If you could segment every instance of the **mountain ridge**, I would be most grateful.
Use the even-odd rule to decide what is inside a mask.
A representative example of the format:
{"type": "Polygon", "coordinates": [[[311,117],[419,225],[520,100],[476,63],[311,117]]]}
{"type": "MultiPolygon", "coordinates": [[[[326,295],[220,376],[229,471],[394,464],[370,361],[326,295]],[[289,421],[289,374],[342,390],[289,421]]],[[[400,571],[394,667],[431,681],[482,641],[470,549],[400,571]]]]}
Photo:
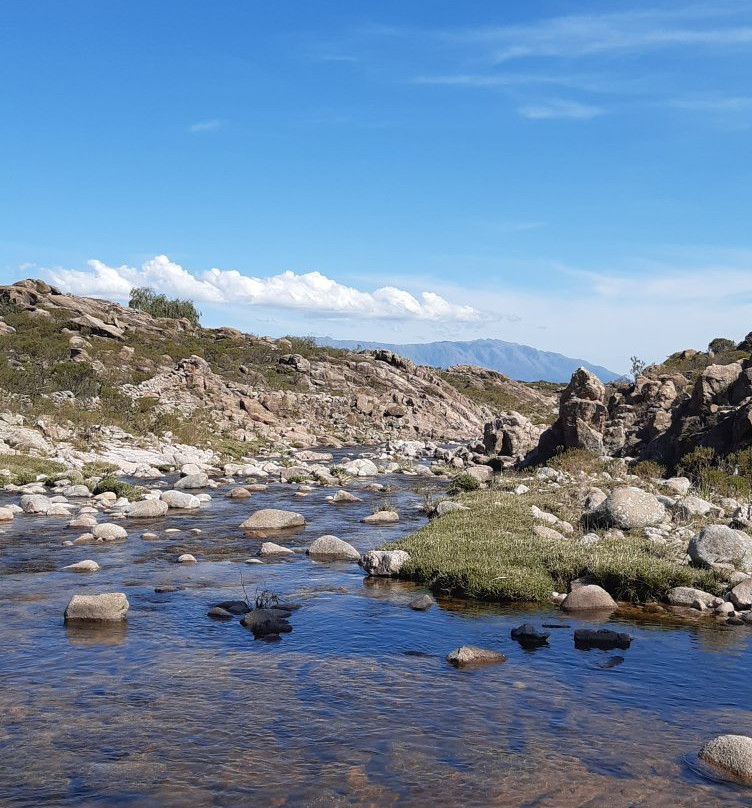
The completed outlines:
{"type": "Polygon", "coordinates": [[[444,368],[460,365],[475,365],[496,371],[518,381],[568,382],[573,372],[580,367],[584,367],[606,384],[623,376],[602,366],[555,352],[545,351],[528,346],[496,339],[480,339],[469,341],[439,341],[427,343],[413,343],[397,344],[373,341],[337,340],[327,336],[316,338],[317,344],[330,347],[367,350],[384,349],[392,351],[418,364],[444,368]]]}

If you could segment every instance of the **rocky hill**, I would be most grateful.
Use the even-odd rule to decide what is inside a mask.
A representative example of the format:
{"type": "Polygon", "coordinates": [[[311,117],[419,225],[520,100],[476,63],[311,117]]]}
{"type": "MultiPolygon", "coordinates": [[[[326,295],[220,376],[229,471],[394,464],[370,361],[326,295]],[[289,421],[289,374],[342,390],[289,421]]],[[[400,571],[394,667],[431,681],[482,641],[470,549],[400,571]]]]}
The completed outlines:
{"type": "Polygon", "coordinates": [[[433,369],[420,367],[384,349],[361,353],[316,346],[312,341],[293,338],[275,339],[250,335],[231,328],[206,329],[183,320],[163,319],[107,301],[63,294],[42,281],[28,280],[0,288],[0,421],[0,451],[19,448],[42,453],[61,450],[86,452],[118,442],[145,445],[168,442],[211,448],[220,453],[236,457],[276,443],[297,447],[373,444],[396,438],[422,438],[440,441],[463,440],[477,434],[494,410],[487,402],[465,395],[433,369]]]}

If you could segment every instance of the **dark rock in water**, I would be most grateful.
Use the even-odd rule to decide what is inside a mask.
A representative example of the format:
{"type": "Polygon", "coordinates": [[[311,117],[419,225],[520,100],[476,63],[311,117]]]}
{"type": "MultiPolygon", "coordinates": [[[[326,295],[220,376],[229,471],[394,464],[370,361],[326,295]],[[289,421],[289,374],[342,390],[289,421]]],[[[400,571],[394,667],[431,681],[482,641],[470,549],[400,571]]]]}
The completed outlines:
{"type": "Polygon", "coordinates": [[[291,633],[292,627],[286,618],[290,616],[291,612],[287,610],[277,609],[255,609],[246,614],[240,621],[242,625],[252,631],[256,639],[267,637],[271,635],[278,635],[282,633],[291,633]]]}
{"type": "Polygon", "coordinates": [[[544,628],[556,629],[560,629],[571,628],[570,624],[552,623],[543,623],[542,626],[544,628]]]}
{"type": "Polygon", "coordinates": [[[420,651],[416,650],[408,650],[403,652],[403,655],[411,657],[424,658],[430,658],[434,656],[434,655],[427,652],[420,651]]]}
{"type": "Polygon", "coordinates": [[[232,615],[244,615],[251,611],[251,609],[245,601],[237,600],[231,600],[217,603],[214,608],[219,608],[228,612],[232,615]]]}
{"type": "Polygon", "coordinates": [[[272,608],[278,610],[295,611],[301,608],[301,604],[297,603],[285,602],[280,602],[271,607],[272,608]]]}
{"type": "Polygon", "coordinates": [[[738,626],[745,625],[745,621],[739,617],[733,616],[735,617],[729,617],[726,621],[726,625],[734,626],[738,626]]]}
{"type": "Polygon", "coordinates": [[[182,591],[185,587],[174,585],[163,585],[155,587],[154,592],[157,594],[164,594],[182,591]]]}
{"type": "Polygon", "coordinates": [[[208,617],[215,619],[226,620],[231,619],[235,616],[231,612],[223,608],[218,606],[214,606],[207,613],[208,617]]]}
{"type": "Polygon", "coordinates": [[[511,637],[524,646],[538,646],[546,644],[550,635],[549,632],[540,631],[532,624],[526,623],[511,630],[511,637]]]}
{"type": "Polygon", "coordinates": [[[606,629],[595,630],[591,629],[577,629],[574,633],[574,637],[575,647],[580,650],[589,650],[593,648],[604,650],[622,649],[625,650],[629,648],[631,643],[631,638],[628,634],[606,629]]]}
{"type": "Polygon", "coordinates": [[[616,654],[603,662],[599,663],[598,666],[603,669],[609,669],[617,666],[622,664],[625,660],[625,658],[616,654]]]}
{"type": "Polygon", "coordinates": [[[424,594],[424,595],[417,597],[410,602],[409,605],[411,609],[419,611],[426,611],[432,606],[434,602],[430,595],[424,594]]]}

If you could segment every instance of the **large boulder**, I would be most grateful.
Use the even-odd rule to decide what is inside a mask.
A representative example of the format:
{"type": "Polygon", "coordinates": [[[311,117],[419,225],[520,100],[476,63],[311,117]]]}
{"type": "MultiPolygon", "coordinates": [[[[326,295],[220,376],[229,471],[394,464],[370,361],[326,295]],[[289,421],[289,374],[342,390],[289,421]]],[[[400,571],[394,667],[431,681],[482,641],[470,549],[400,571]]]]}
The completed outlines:
{"type": "Polygon", "coordinates": [[[127,532],[122,526],[112,523],[103,523],[94,526],[91,532],[96,539],[104,542],[119,540],[127,538],[127,532]]]}
{"type": "Polygon", "coordinates": [[[254,513],[240,525],[241,528],[249,530],[281,530],[305,526],[305,519],[303,515],[296,512],[278,509],[261,509],[254,513]]]}
{"type": "Polygon", "coordinates": [[[728,391],[741,375],[742,369],[741,363],[735,362],[727,365],[711,365],[704,369],[697,378],[693,389],[691,400],[693,411],[697,412],[708,407],[713,404],[728,404],[728,391]]]}
{"type": "Polygon", "coordinates": [[[185,491],[177,490],[169,490],[162,493],[161,498],[161,502],[165,503],[168,508],[179,509],[195,509],[200,507],[201,503],[198,497],[185,491]]]}
{"type": "Polygon", "coordinates": [[[400,550],[390,550],[386,551],[372,550],[362,556],[360,563],[367,574],[371,576],[386,577],[394,576],[399,574],[406,563],[410,561],[410,556],[406,551],[400,550]]]}
{"type": "Polygon", "coordinates": [[[499,414],[494,420],[484,425],[483,443],[486,453],[492,455],[500,455],[521,458],[536,447],[542,431],[541,427],[535,425],[526,417],[515,411],[507,411],[499,414]]]}
{"type": "Polygon", "coordinates": [[[603,450],[603,433],[608,413],[604,404],[605,386],[594,374],[582,367],[576,370],[560,399],[559,418],[558,424],[563,437],[564,448],[581,448],[600,454],[603,450]]]}
{"type": "Polygon", "coordinates": [[[174,488],[178,490],[190,490],[204,488],[209,485],[209,477],[204,473],[185,475],[175,483],[174,488]]]}
{"type": "Polygon", "coordinates": [[[125,512],[127,517],[132,518],[156,518],[164,516],[168,510],[168,504],[158,499],[147,499],[132,503],[127,507],[125,512]]]}
{"type": "Polygon", "coordinates": [[[129,605],[126,595],[122,593],[104,593],[97,595],[74,595],[69,602],[64,614],[64,621],[108,622],[125,620],[129,605]]]}
{"type": "Polygon", "coordinates": [[[668,603],[675,606],[687,607],[691,607],[698,602],[702,603],[706,606],[710,606],[715,596],[711,594],[695,588],[679,586],[668,590],[667,595],[668,603]]]}
{"type": "Polygon", "coordinates": [[[561,604],[561,608],[566,611],[612,611],[617,608],[617,604],[606,590],[599,586],[591,584],[579,587],[570,592],[561,604]]]}
{"type": "Polygon", "coordinates": [[[737,609],[744,610],[752,608],[752,576],[742,581],[732,588],[729,596],[731,601],[737,609]]]}
{"type": "Polygon", "coordinates": [[[47,496],[36,494],[32,494],[22,496],[19,503],[24,512],[28,514],[46,514],[53,504],[47,496]]]}
{"type": "Polygon", "coordinates": [[[728,734],[719,736],[706,743],[699,753],[699,757],[704,761],[747,782],[752,782],[752,738],[745,736],[728,734]]]}
{"type": "Polygon", "coordinates": [[[308,555],[313,558],[326,559],[359,560],[361,555],[352,545],[332,535],[326,535],[318,538],[311,544],[307,551],[308,555]]]}
{"type": "Polygon", "coordinates": [[[658,525],[667,519],[667,513],[665,508],[654,495],[635,487],[629,486],[621,486],[613,490],[597,508],[585,514],[585,519],[589,522],[594,522],[605,526],[626,530],[658,525]]]}
{"type": "Polygon", "coordinates": [[[709,525],[702,528],[689,542],[688,552],[693,562],[698,565],[710,567],[717,564],[724,564],[733,563],[738,564],[739,568],[747,572],[752,572],[752,537],[742,531],[731,528],[725,525],[709,525]]]}
{"type": "Polygon", "coordinates": [[[360,477],[375,476],[379,474],[378,468],[374,462],[366,458],[359,458],[342,464],[341,466],[347,474],[356,477],[360,477]]]}

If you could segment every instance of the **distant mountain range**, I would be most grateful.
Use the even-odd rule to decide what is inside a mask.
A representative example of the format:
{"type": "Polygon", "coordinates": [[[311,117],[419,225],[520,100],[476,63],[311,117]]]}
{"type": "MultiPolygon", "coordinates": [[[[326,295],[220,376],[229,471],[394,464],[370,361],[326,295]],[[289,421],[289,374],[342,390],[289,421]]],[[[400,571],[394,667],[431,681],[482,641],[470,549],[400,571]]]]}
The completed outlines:
{"type": "Polygon", "coordinates": [[[447,368],[454,365],[478,365],[501,373],[510,378],[521,381],[536,381],[567,382],[578,367],[584,367],[606,382],[621,378],[619,374],[581,359],[570,358],[557,353],[539,350],[532,347],[495,339],[482,339],[470,341],[446,341],[412,344],[395,344],[338,340],[328,337],[322,337],[316,339],[319,345],[358,350],[388,349],[418,364],[442,368],[447,368]]]}

